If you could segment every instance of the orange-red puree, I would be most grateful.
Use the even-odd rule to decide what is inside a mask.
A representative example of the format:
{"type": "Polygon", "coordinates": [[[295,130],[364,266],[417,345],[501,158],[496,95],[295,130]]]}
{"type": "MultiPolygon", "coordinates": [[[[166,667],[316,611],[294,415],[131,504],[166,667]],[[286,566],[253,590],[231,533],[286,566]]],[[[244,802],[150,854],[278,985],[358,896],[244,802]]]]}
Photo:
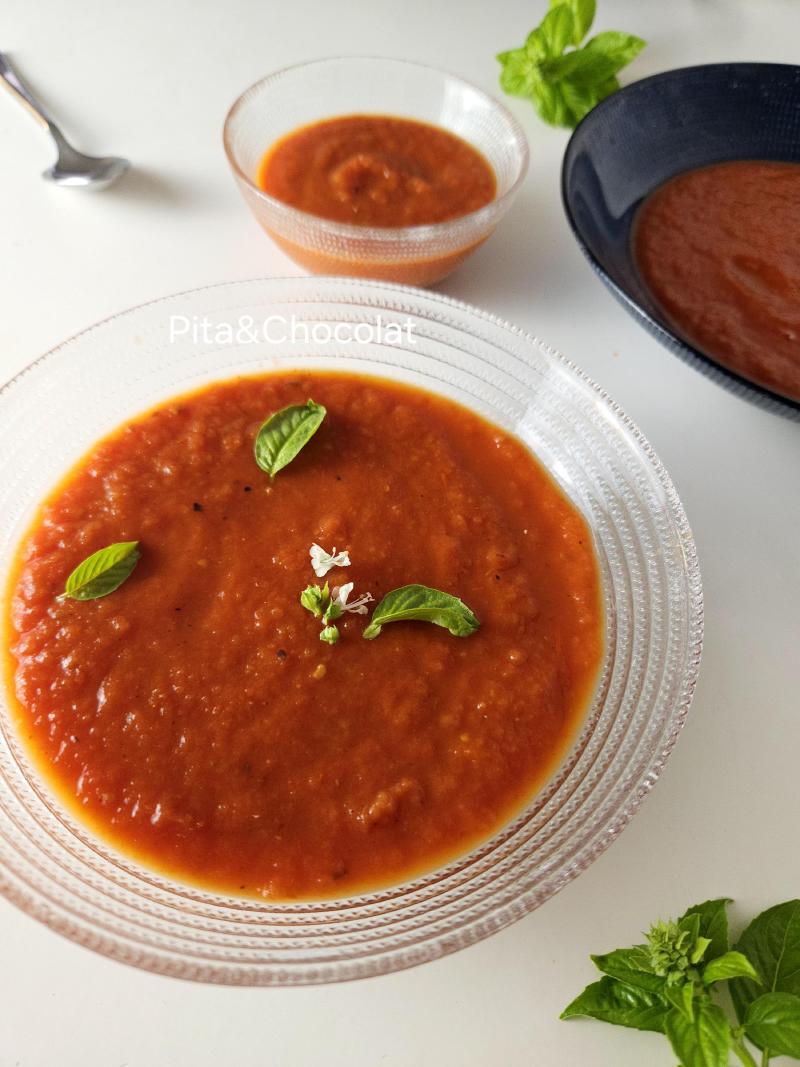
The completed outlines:
{"type": "Polygon", "coordinates": [[[636,258],[644,280],[676,330],[700,350],[734,372],[796,401],[800,399],[800,164],[738,160],[687,172],[666,183],[646,200],[639,213],[634,236],[636,258]]]}
{"type": "Polygon", "coordinates": [[[603,630],[598,573],[587,524],[520,442],[444,398],[373,379],[297,372],[216,384],[140,416],[94,447],[47,500],[21,548],[10,592],[10,661],[20,735],[60,799],[117,849],[177,878],[226,892],[280,899],[331,896],[398,881],[468,849],[512,816],[551,773],[581,721],[601,657],[603,630]],[[320,643],[319,624],[298,602],[299,592],[315,579],[308,560],[311,543],[348,550],[353,565],[330,573],[331,585],[349,581],[376,596],[415,581],[458,595],[482,622],[471,637],[457,638],[430,623],[392,623],[373,642],[361,639],[366,618],[345,614],[338,646],[320,643]],[[253,462],[253,436],[268,413],[311,396],[329,412],[317,435],[272,482],[253,462]],[[140,540],[142,556],[130,579],[105,598],[88,602],[57,599],[71,570],[92,551],[123,540],[140,540]]]}
{"type": "Polygon", "coordinates": [[[440,222],[470,213],[485,205],[495,197],[496,181],[493,169],[480,152],[460,138],[441,128],[408,119],[383,116],[353,115],[320,121],[288,134],[268,150],[259,169],[259,185],[270,195],[304,211],[329,219],[365,226],[402,227],[440,222]]]}

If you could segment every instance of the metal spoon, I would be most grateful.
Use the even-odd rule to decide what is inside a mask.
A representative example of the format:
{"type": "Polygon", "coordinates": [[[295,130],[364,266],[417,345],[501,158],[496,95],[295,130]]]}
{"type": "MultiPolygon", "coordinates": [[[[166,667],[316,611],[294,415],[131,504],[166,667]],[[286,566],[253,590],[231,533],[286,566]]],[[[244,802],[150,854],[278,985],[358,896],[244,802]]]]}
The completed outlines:
{"type": "Polygon", "coordinates": [[[43,172],[43,177],[59,185],[78,187],[102,188],[110,184],[126,171],[130,165],[129,161],[120,157],[92,157],[79,152],[69,144],[59,128],[25,85],[13,68],[7,56],[0,52],[0,83],[12,93],[26,108],[36,120],[51,136],[56,145],[58,156],[54,165],[43,172]]]}

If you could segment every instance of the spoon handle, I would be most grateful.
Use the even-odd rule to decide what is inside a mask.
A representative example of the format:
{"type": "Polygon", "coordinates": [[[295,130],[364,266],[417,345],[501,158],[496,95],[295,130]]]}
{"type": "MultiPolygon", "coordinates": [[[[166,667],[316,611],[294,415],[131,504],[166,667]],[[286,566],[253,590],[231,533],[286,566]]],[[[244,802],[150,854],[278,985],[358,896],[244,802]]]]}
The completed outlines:
{"type": "Polygon", "coordinates": [[[0,51],[0,83],[5,88],[23,104],[41,126],[55,136],[60,135],[57,127],[44,108],[26,86],[13,67],[7,55],[0,51]]]}

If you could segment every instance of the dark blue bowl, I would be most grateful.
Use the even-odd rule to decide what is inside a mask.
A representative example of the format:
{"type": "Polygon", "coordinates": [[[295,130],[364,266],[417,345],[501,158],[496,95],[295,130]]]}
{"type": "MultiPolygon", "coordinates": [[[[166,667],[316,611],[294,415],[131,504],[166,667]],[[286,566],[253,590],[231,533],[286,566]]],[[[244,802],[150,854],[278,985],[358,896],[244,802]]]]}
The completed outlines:
{"type": "Polygon", "coordinates": [[[719,162],[746,159],[800,162],[800,66],[762,63],[726,63],[683,68],[646,78],[613,94],[594,108],[575,130],[567,146],[562,171],[562,193],[566,214],[580,247],[609,289],[649,332],[687,362],[727,388],[770,409],[800,420],[800,405],[732,373],[678,336],[666,321],[639,276],[632,254],[631,226],[640,201],[664,182],[684,171],[719,162]]]}

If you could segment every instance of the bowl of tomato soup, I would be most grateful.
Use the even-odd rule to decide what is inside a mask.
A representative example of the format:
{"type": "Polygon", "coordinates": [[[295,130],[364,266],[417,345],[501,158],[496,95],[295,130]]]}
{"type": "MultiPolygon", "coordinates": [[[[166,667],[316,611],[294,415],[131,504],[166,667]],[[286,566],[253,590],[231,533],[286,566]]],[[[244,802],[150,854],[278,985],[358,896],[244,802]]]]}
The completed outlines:
{"type": "Polygon", "coordinates": [[[727,63],[672,70],[630,85],[595,108],[574,133],[565,156],[562,175],[563,199],[572,229],[595,270],[621,302],[655,337],[698,369],[733,392],[796,419],[800,413],[800,263],[798,259],[800,184],[800,67],[779,64],[727,63]]]}
{"type": "Polygon", "coordinates": [[[0,392],[0,559],[4,592],[0,764],[2,890],[25,910],[81,943],[144,968],[201,981],[263,985],[336,981],[396,970],[464,947],[539,905],[587,866],[625,826],[661,771],[686,715],[696,680],[702,635],[702,595],[693,540],[675,489],[644,438],[600,389],[547,346],[494,318],[445,298],[346,279],[274,279],[218,286],[157,301],[98,324],[37,362],[0,392]]]}
{"type": "Polygon", "coordinates": [[[310,62],[274,73],[247,89],[235,102],[226,118],[223,139],[229,163],[244,199],[263,228],[292,259],[312,273],[368,277],[423,286],[444,278],[488,238],[508,209],[527,171],[528,151],[524,134],[513,116],[488,94],[452,75],[401,60],[347,57],[310,62]]]}

